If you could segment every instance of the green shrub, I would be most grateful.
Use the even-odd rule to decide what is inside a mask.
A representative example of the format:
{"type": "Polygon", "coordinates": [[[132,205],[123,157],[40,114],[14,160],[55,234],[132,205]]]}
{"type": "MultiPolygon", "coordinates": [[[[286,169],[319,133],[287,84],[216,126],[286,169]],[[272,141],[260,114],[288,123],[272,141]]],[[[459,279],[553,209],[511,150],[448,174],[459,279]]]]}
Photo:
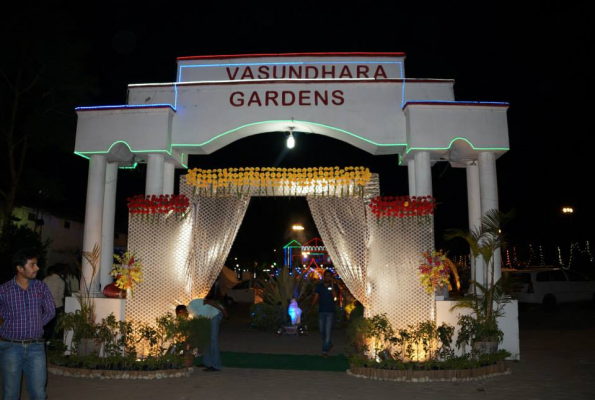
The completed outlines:
{"type": "Polygon", "coordinates": [[[258,330],[267,331],[276,331],[281,326],[285,324],[288,320],[287,310],[285,310],[279,305],[275,305],[264,303],[260,303],[254,304],[250,307],[250,313],[251,327],[258,330]]]}

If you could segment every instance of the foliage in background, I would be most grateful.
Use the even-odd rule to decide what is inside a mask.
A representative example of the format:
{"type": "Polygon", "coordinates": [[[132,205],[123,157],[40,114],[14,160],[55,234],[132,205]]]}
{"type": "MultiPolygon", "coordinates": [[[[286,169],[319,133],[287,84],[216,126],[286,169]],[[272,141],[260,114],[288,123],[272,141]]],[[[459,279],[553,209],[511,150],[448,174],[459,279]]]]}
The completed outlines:
{"type": "Polygon", "coordinates": [[[315,284],[317,280],[314,274],[306,272],[300,274],[294,271],[291,275],[288,267],[285,266],[279,270],[279,274],[269,280],[259,279],[256,284],[263,289],[263,301],[268,304],[280,306],[286,313],[291,300],[295,298],[305,312],[305,310],[302,306],[312,293],[315,284]]]}
{"type": "Polygon", "coordinates": [[[25,248],[31,249],[39,254],[38,263],[41,267],[45,266],[45,262],[48,248],[51,242],[50,240],[42,241],[38,233],[35,232],[26,226],[18,225],[14,223],[8,223],[0,233],[0,283],[10,280],[16,274],[12,268],[12,260],[15,253],[19,250],[25,248]]]}

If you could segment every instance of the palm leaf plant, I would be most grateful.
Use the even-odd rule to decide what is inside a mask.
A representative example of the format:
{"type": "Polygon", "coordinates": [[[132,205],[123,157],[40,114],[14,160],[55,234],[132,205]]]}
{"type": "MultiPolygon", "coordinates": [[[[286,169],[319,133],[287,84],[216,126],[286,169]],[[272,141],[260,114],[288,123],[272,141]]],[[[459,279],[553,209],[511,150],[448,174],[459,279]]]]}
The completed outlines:
{"type": "Polygon", "coordinates": [[[471,281],[473,292],[468,294],[454,305],[451,309],[468,309],[472,310],[472,315],[458,317],[461,331],[457,340],[457,345],[470,342],[493,341],[501,342],[504,333],[498,328],[497,318],[504,315],[503,308],[510,300],[504,291],[505,283],[503,277],[495,282],[495,257],[498,251],[506,247],[506,240],[502,232],[502,227],[513,218],[513,212],[505,213],[492,208],[483,216],[478,227],[472,230],[449,230],[444,237],[448,240],[457,238],[465,240],[468,244],[474,261],[474,272],[475,280],[471,281]],[[477,269],[480,262],[483,266],[483,274],[485,281],[481,283],[477,281],[477,269]]]}

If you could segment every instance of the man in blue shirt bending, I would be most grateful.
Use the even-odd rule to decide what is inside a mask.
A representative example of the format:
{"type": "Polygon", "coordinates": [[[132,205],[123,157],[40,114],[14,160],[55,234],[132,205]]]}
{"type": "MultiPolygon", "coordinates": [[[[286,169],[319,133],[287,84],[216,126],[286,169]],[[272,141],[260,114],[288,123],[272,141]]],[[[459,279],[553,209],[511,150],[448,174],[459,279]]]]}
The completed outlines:
{"type": "Polygon", "coordinates": [[[331,341],[331,337],[335,314],[335,302],[339,300],[340,294],[339,287],[335,284],[334,279],[333,272],[327,269],[324,273],[322,282],[316,285],[314,290],[312,302],[308,312],[308,314],[317,302],[319,303],[319,327],[323,342],[322,347],[322,355],[325,359],[333,346],[331,341]]]}

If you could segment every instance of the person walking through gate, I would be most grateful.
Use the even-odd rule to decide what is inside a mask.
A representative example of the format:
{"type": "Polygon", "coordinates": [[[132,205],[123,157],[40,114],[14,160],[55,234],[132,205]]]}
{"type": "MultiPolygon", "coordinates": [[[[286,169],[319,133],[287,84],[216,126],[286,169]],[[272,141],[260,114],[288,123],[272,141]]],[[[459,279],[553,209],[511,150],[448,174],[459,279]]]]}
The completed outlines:
{"type": "Polygon", "coordinates": [[[311,305],[307,313],[309,313],[314,306],[319,302],[319,328],[322,339],[322,356],[326,358],[333,345],[331,340],[332,334],[332,328],[334,323],[335,313],[335,302],[340,301],[340,292],[338,287],[334,281],[333,271],[327,270],[324,273],[322,282],[316,285],[314,291],[311,305]]]}
{"type": "Polygon", "coordinates": [[[30,250],[21,250],[14,255],[13,264],[16,274],[13,279],[0,286],[0,316],[5,322],[0,328],[0,367],[3,377],[2,391],[4,400],[15,400],[20,398],[21,379],[24,372],[30,399],[46,399],[46,367],[45,344],[43,338],[43,328],[55,315],[55,306],[53,297],[47,285],[39,280],[35,279],[39,270],[37,254],[30,250]]]}

